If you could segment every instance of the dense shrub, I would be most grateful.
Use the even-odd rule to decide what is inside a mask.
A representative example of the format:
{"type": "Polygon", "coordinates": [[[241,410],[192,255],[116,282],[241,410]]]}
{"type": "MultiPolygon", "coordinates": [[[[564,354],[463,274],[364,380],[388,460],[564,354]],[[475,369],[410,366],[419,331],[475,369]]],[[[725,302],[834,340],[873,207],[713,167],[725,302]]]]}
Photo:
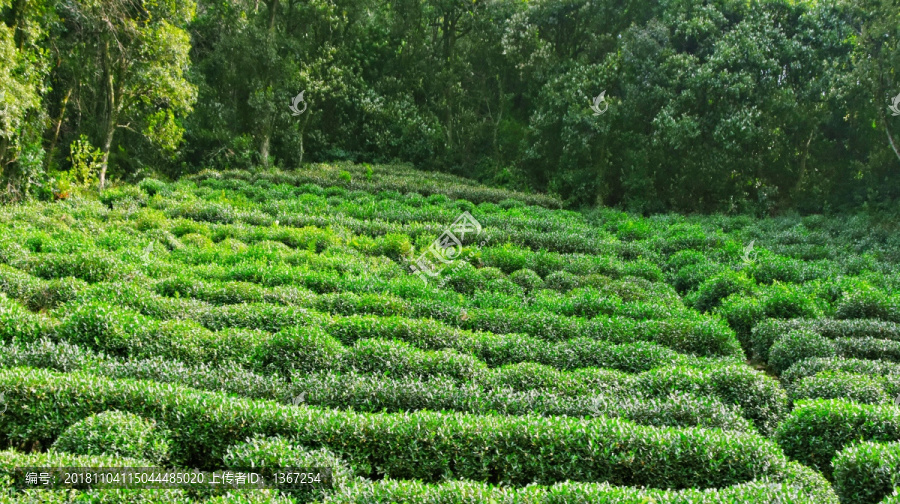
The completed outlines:
{"type": "Polygon", "coordinates": [[[545,288],[566,292],[579,287],[580,282],[578,276],[566,271],[557,271],[550,274],[545,278],[544,282],[545,288]]]}
{"type": "Polygon", "coordinates": [[[510,274],[509,279],[511,281],[523,288],[527,293],[543,287],[544,282],[538,274],[529,269],[520,269],[510,274]]]}
{"type": "Polygon", "coordinates": [[[767,476],[785,475],[789,467],[776,445],[760,436],[706,429],[665,429],[642,427],[620,420],[599,418],[589,421],[560,418],[478,416],[424,412],[405,414],[365,414],[280,405],[263,401],[253,401],[153,382],[121,381],[75,373],[65,374],[16,368],[0,371],[0,389],[15,414],[0,416],[0,430],[4,439],[17,442],[54,438],[72,421],[97,411],[118,408],[165,423],[172,433],[172,462],[201,468],[213,466],[231,445],[254,434],[287,436],[311,448],[326,446],[357,468],[368,466],[373,473],[429,481],[449,477],[500,481],[515,484],[603,480],[616,484],[644,485],[658,488],[723,487],[767,476]],[[594,446],[609,447],[600,453],[594,446]]]}
{"type": "Polygon", "coordinates": [[[471,356],[459,353],[452,350],[428,351],[419,350],[403,342],[373,339],[359,341],[345,353],[341,364],[342,368],[371,373],[387,373],[397,376],[422,376],[443,375],[462,381],[477,379],[487,371],[487,367],[480,361],[471,356]]]}
{"type": "Polygon", "coordinates": [[[775,438],[787,456],[822,472],[825,476],[830,478],[832,472],[831,461],[836,453],[854,442],[867,440],[885,442],[900,440],[900,409],[893,405],[866,405],[840,400],[815,400],[798,402],[795,408],[779,426],[775,434],[775,438]]]}
{"type": "Polygon", "coordinates": [[[764,478],[751,482],[713,490],[661,490],[616,486],[605,483],[588,483],[566,482],[547,487],[536,485],[520,488],[513,488],[469,481],[448,481],[437,484],[387,479],[369,484],[361,483],[326,498],[323,504],[361,504],[379,502],[389,502],[399,504],[463,504],[487,502],[509,502],[535,504],[564,504],[578,502],[610,503],[709,504],[764,502],[789,502],[799,504],[837,504],[838,499],[828,482],[819,475],[796,463],[791,463],[788,475],[776,478],[764,478]]]}
{"type": "Polygon", "coordinates": [[[102,203],[112,208],[123,203],[132,202],[137,205],[143,205],[147,203],[149,193],[145,193],[141,186],[126,185],[122,185],[106,189],[100,193],[99,198],[102,203]]]}
{"type": "Polygon", "coordinates": [[[900,341],[900,324],[890,322],[871,320],[802,319],[801,319],[791,320],[768,320],[759,324],[753,328],[752,335],[754,351],[756,355],[763,359],[768,359],[768,352],[773,343],[783,335],[795,329],[807,329],[816,332],[829,339],[844,338],[861,338],[868,337],[889,340],[900,341]]]}
{"type": "Polygon", "coordinates": [[[760,289],[758,296],[763,307],[766,317],[771,318],[789,319],[794,318],[819,318],[825,313],[826,303],[822,300],[814,296],[803,286],[799,286],[792,284],[777,283],[760,289]]]}
{"type": "Polygon", "coordinates": [[[260,371],[288,376],[293,370],[308,371],[337,367],[346,350],[341,343],[317,327],[292,327],[280,331],[271,337],[265,339],[253,349],[251,359],[251,366],[260,371]]]}
{"type": "Polygon", "coordinates": [[[105,411],[87,417],[68,427],[54,442],[53,447],[59,450],[79,455],[106,455],[147,460],[157,465],[164,465],[169,457],[169,443],[166,432],[157,428],[156,423],[133,414],[119,411],[105,411]]]}
{"type": "Polygon", "coordinates": [[[278,306],[265,303],[250,303],[239,305],[229,305],[213,307],[200,315],[198,321],[207,328],[214,331],[226,328],[233,327],[264,330],[270,332],[277,332],[283,328],[307,324],[312,321],[313,315],[308,309],[290,306],[278,306]]]}
{"type": "Polygon", "coordinates": [[[818,278],[826,277],[829,273],[827,269],[818,264],[806,262],[792,258],[774,255],[770,255],[755,263],[753,269],[753,277],[761,284],[770,284],[774,282],[803,283],[818,278]]]}
{"type": "Polygon", "coordinates": [[[466,310],[466,317],[462,319],[457,318],[456,324],[465,329],[487,331],[500,334],[513,333],[523,333],[551,341],[561,341],[584,337],[616,343],[633,343],[639,341],[653,342],[684,353],[690,353],[700,356],[728,356],[743,357],[743,353],[733,331],[719,317],[699,316],[668,319],[639,321],[624,317],[597,317],[587,320],[580,318],[561,316],[545,312],[534,312],[493,309],[466,310]]]}
{"type": "Polygon", "coordinates": [[[696,309],[701,312],[707,312],[719,306],[722,300],[733,294],[743,294],[749,292],[752,288],[753,282],[742,273],[727,270],[705,281],[700,285],[695,293],[688,297],[688,302],[696,309]]]}
{"type": "Polygon", "coordinates": [[[555,390],[524,386],[522,390],[515,390],[505,385],[511,379],[508,375],[493,388],[485,388],[478,384],[464,383],[440,376],[421,379],[414,377],[376,377],[349,372],[345,373],[320,373],[292,376],[291,389],[297,391],[312,391],[306,398],[307,404],[331,407],[350,408],[356,411],[380,412],[413,411],[422,409],[455,411],[478,414],[526,415],[538,414],[543,415],[590,417],[601,416],[623,418],[642,425],[682,427],[698,426],[745,432],[755,431],[752,423],[743,417],[740,408],[734,405],[726,405],[713,397],[676,393],[661,397],[642,396],[621,388],[607,391],[602,395],[593,390],[581,395],[573,395],[555,390]]]}
{"type": "Polygon", "coordinates": [[[879,319],[894,322],[900,322],[900,296],[889,294],[879,289],[866,286],[866,287],[852,290],[846,293],[836,306],[835,316],[840,319],[879,319]]]}
{"type": "Polygon", "coordinates": [[[781,375],[780,380],[788,387],[806,377],[813,376],[824,371],[833,371],[864,375],[879,379],[887,394],[892,398],[900,392],[900,364],[890,362],[855,359],[840,357],[830,358],[813,358],[800,361],[793,365],[781,375]]]}
{"type": "Polygon", "coordinates": [[[137,342],[148,339],[151,332],[158,326],[158,322],[132,310],[95,302],[77,305],[69,311],[56,329],[56,337],[65,341],[94,348],[113,355],[124,356],[131,354],[137,342]]]}
{"type": "Polygon", "coordinates": [[[838,338],[834,340],[835,349],[837,354],[844,357],[876,360],[878,359],[895,362],[900,362],[900,341],[896,341],[884,340],[866,337],[867,338],[838,338]]]}
{"type": "Polygon", "coordinates": [[[730,327],[734,330],[744,352],[749,356],[753,355],[753,346],[752,331],[757,324],[765,318],[765,309],[758,299],[738,294],[727,297],[723,300],[717,311],[728,323],[730,327]]]}
{"type": "Polygon", "coordinates": [[[812,331],[800,329],[791,331],[776,341],[769,352],[769,364],[776,373],[781,373],[795,363],[806,358],[819,357],[829,357],[835,355],[835,346],[833,342],[812,331]]]}
{"type": "Polygon", "coordinates": [[[793,401],[805,399],[844,399],[869,404],[883,403],[889,401],[884,389],[883,381],[866,375],[836,371],[824,371],[815,375],[804,378],[792,387],[790,396],[793,401]]]}
{"type": "Polygon", "coordinates": [[[239,469],[252,467],[256,469],[265,477],[271,477],[272,469],[289,468],[330,468],[332,478],[331,485],[314,485],[286,492],[300,502],[313,502],[335,491],[340,491],[353,481],[353,473],[345,463],[327,449],[309,450],[291,443],[287,438],[255,436],[247,440],[229,447],[223,457],[227,467],[239,469]]]}
{"type": "Polygon", "coordinates": [[[306,391],[305,404],[337,408],[351,407],[357,411],[407,411],[423,409],[455,411],[484,414],[499,412],[511,415],[545,414],[577,416],[600,415],[624,418],[641,424],[663,426],[702,426],[749,432],[755,430],[738,405],[724,405],[713,391],[701,390],[705,395],[695,395],[673,392],[668,396],[636,395],[625,376],[612,374],[613,381],[623,383],[607,389],[610,393],[597,397],[599,390],[592,382],[582,382],[575,396],[572,388],[564,388],[562,380],[548,382],[549,389],[512,390],[506,382],[499,381],[496,388],[485,388],[481,384],[467,383],[441,376],[421,378],[415,376],[399,377],[364,375],[352,371],[292,373],[290,383],[276,376],[259,375],[233,366],[186,365],[166,359],[122,360],[107,358],[64,343],[56,344],[45,340],[36,345],[2,347],[0,366],[25,366],[63,371],[83,371],[114,378],[142,379],[185,385],[204,390],[219,391],[250,398],[286,401],[306,391]]]}
{"type": "Polygon", "coordinates": [[[0,294],[0,341],[5,342],[18,341],[29,342],[38,339],[48,325],[41,317],[31,313],[15,301],[8,299],[4,294],[0,294]]]}
{"type": "Polygon", "coordinates": [[[885,443],[863,442],[847,448],[838,453],[834,459],[834,487],[842,501],[864,504],[874,504],[893,493],[893,489],[900,484],[900,442],[885,443]]]}
{"type": "Polygon", "coordinates": [[[87,285],[85,281],[71,277],[59,278],[48,280],[41,279],[0,263],[0,291],[12,298],[17,300],[33,311],[55,308],[61,304],[73,300],[87,285]]]}
{"type": "Polygon", "coordinates": [[[762,434],[767,435],[773,432],[788,410],[786,393],[775,380],[744,365],[725,365],[700,369],[687,367],[660,368],[636,375],[628,385],[629,389],[639,390],[645,394],[659,396],[674,392],[683,392],[698,395],[709,395],[717,398],[726,405],[740,405],[745,418],[751,419],[762,434]]]}
{"type": "Polygon", "coordinates": [[[165,195],[170,192],[170,187],[165,182],[151,178],[145,178],[139,182],[138,186],[151,197],[158,194],[165,195]]]}
{"type": "Polygon", "coordinates": [[[325,322],[325,329],[346,345],[352,345],[356,340],[366,338],[399,339],[419,348],[435,350],[449,348],[475,356],[492,367],[521,362],[535,362],[563,369],[591,367],[609,368],[632,372],[639,372],[665,365],[698,365],[712,364],[713,360],[687,356],[657,344],[642,342],[618,344],[584,337],[551,343],[541,339],[517,333],[497,334],[464,330],[431,320],[394,317],[350,316],[346,317],[334,317],[325,322]]]}

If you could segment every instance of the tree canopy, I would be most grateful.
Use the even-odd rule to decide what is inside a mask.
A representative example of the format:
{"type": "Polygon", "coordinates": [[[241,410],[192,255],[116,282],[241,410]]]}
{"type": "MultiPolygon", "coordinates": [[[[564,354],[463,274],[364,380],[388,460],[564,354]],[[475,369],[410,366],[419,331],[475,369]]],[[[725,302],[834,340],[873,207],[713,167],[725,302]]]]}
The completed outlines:
{"type": "Polygon", "coordinates": [[[780,0],[669,0],[620,2],[581,0],[233,0],[0,0],[0,165],[7,199],[24,197],[82,164],[95,168],[100,180],[135,177],[152,170],[174,176],[211,167],[291,168],[308,161],[410,162],[422,169],[446,171],[513,188],[554,193],[572,206],[613,205],[637,211],[815,212],[863,207],[892,207],[900,197],[900,118],[889,107],[900,93],[900,5],[897,0],[835,0],[811,2],[780,0]],[[305,110],[296,115],[289,106],[302,91],[305,110]],[[597,114],[590,105],[603,92],[605,110],[597,114]]]}

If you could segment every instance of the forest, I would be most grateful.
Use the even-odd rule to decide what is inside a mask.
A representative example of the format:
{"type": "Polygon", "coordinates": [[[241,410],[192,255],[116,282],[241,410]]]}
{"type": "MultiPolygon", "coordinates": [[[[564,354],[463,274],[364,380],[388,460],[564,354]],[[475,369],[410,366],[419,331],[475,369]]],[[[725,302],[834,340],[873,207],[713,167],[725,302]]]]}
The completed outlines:
{"type": "Polygon", "coordinates": [[[516,191],[549,193],[570,208],[612,206],[636,213],[689,212],[770,215],[786,212],[892,211],[900,194],[900,6],[896,0],[660,0],[389,0],[0,0],[0,173],[3,201],[59,198],[78,188],[136,181],[148,176],[172,179],[210,169],[296,169],[309,162],[409,163],[421,170],[445,172],[516,191]],[[302,99],[301,114],[291,107],[302,99]]]}

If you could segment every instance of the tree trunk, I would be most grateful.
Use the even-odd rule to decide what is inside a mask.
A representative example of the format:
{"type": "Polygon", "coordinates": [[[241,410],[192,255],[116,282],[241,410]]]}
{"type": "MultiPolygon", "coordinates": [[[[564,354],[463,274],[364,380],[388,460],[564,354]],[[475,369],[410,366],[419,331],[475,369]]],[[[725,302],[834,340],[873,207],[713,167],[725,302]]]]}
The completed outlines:
{"type": "Polygon", "coordinates": [[[304,117],[302,125],[299,132],[300,142],[300,154],[298,162],[298,168],[302,167],[302,165],[304,154],[304,137],[305,129],[307,125],[309,118],[309,113],[304,117]]]}
{"type": "Polygon", "coordinates": [[[48,170],[52,167],[52,161],[55,153],[56,145],[58,141],[61,124],[65,116],[67,105],[73,90],[70,88],[67,92],[62,102],[61,110],[50,146],[48,152],[48,157],[45,165],[48,170]]]}
{"type": "Polygon", "coordinates": [[[102,154],[100,178],[100,190],[102,191],[105,187],[109,156],[116,127],[117,127],[119,106],[117,102],[117,91],[109,51],[109,41],[107,40],[103,47],[104,66],[106,71],[108,108],[107,113],[107,120],[104,143],[102,149],[102,154]]]}
{"type": "Polygon", "coordinates": [[[267,131],[263,137],[260,148],[260,155],[263,166],[267,169],[269,168],[269,163],[268,161],[269,155],[270,135],[267,131]]]}
{"type": "Polygon", "coordinates": [[[300,137],[300,154],[298,163],[298,167],[302,167],[302,165],[304,154],[303,132],[301,132],[300,137]]]}
{"type": "Polygon", "coordinates": [[[106,175],[108,164],[109,155],[116,127],[117,117],[111,116],[107,126],[106,135],[102,151],[102,160],[100,176],[100,189],[101,191],[105,188],[106,175]]]}
{"type": "Polygon", "coordinates": [[[805,145],[803,156],[802,155],[800,166],[800,171],[797,182],[794,187],[794,192],[799,191],[805,181],[807,170],[806,168],[810,145],[815,133],[815,128],[811,132],[805,145]]]}
{"type": "Polygon", "coordinates": [[[884,124],[885,131],[890,145],[893,151],[900,161],[900,152],[888,128],[886,120],[884,124]]]}

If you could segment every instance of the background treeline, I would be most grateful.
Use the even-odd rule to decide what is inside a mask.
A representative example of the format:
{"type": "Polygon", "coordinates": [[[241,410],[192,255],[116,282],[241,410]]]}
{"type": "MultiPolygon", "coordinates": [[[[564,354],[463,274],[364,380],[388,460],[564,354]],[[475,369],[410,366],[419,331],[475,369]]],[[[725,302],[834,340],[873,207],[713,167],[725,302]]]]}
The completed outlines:
{"type": "Polygon", "coordinates": [[[556,193],[572,206],[606,204],[643,212],[676,211],[773,212],[790,208],[804,212],[856,208],[888,209],[900,196],[900,120],[887,107],[900,91],[900,6],[898,0],[752,1],[714,0],[605,1],[587,0],[198,0],[0,0],[0,166],[6,200],[36,195],[63,197],[73,187],[155,171],[174,176],[211,166],[224,168],[293,167],[307,161],[411,162],[420,168],[453,172],[508,187],[556,193]],[[610,107],[604,115],[594,116],[588,105],[604,89],[610,107]],[[304,90],[307,112],[293,117],[288,106],[304,90]]]}

